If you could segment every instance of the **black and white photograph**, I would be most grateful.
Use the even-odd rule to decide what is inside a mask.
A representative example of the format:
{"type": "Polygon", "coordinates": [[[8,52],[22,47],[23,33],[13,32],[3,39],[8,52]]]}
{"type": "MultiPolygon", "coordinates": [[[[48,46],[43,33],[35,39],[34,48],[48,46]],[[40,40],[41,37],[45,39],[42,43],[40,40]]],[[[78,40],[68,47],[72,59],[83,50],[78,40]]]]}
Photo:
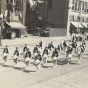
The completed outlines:
{"type": "Polygon", "coordinates": [[[0,88],[88,88],[88,43],[88,0],[0,0],[0,88]]]}

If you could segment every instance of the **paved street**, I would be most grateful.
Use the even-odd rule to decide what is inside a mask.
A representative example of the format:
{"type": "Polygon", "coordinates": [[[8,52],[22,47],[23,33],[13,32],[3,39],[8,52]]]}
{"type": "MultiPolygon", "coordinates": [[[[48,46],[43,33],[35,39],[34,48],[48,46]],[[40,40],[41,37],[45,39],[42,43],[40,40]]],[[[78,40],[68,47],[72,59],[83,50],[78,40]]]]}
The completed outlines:
{"type": "MultiPolygon", "coordinates": [[[[31,64],[30,65],[26,70],[24,69],[25,65],[23,61],[23,57],[21,55],[19,59],[20,60],[18,64],[17,64],[15,68],[14,65],[12,58],[13,52],[15,48],[15,46],[19,45],[20,47],[20,52],[22,52],[22,47],[24,46],[25,42],[29,42],[28,43],[30,47],[31,51],[33,51],[33,48],[36,43],[38,43],[41,39],[43,42],[43,47],[46,46],[44,45],[50,41],[54,41],[54,45],[58,45],[61,40],[61,43],[64,39],[68,40],[71,38],[67,37],[43,37],[29,36],[28,38],[24,38],[12,40],[2,40],[2,44],[3,44],[0,48],[0,54],[2,54],[3,47],[7,44],[9,44],[10,52],[9,59],[5,67],[3,64],[4,62],[1,56],[0,57],[1,58],[0,61],[0,88],[88,88],[88,56],[88,49],[87,51],[88,45],[87,46],[86,51],[83,56],[83,60],[82,58],[80,62],[77,62],[78,60],[77,56],[74,54],[73,53],[72,63],[71,63],[68,65],[62,61],[63,62],[58,62],[58,65],[54,68],[52,68],[53,64],[54,63],[48,63],[46,64],[42,67],[41,68],[38,73],[34,72],[36,71],[36,69],[34,65],[32,65],[33,60],[31,60],[31,64]]],[[[65,55],[62,55],[61,58],[61,60],[66,60],[65,55]]],[[[51,62],[51,61],[52,60],[48,61],[51,62]]]]}

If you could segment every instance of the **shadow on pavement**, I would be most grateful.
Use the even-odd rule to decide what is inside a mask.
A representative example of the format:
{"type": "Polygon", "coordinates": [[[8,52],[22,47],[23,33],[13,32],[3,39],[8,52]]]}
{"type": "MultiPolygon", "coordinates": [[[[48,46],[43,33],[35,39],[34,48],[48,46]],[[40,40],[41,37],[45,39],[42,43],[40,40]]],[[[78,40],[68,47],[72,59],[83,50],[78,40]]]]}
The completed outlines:
{"type": "Polygon", "coordinates": [[[33,72],[37,72],[35,71],[28,70],[24,70],[22,71],[28,73],[33,72]]]}
{"type": "Polygon", "coordinates": [[[0,63],[1,66],[5,65],[3,64],[5,63],[0,63]]]}
{"type": "Polygon", "coordinates": [[[73,65],[81,65],[78,63],[71,62],[68,64],[73,65]]]}
{"type": "Polygon", "coordinates": [[[45,68],[52,68],[52,66],[45,66],[43,65],[40,67],[45,68]]]}

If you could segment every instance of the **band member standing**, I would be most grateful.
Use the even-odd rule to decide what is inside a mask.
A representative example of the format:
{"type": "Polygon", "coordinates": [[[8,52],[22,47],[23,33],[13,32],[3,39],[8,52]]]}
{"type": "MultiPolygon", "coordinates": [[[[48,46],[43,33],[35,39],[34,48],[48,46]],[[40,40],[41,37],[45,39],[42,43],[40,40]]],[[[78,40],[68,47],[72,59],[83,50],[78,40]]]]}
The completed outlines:
{"type": "Polygon", "coordinates": [[[61,55],[61,48],[59,44],[57,48],[58,49],[59,55],[60,57],[61,55]]]}
{"type": "Polygon", "coordinates": [[[64,52],[66,51],[67,45],[66,41],[64,40],[63,44],[64,52]]]}
{"type": "Polygon", "coordinates": [[[64,51],[63,45],[64,44],[60,43],[61,53],[62,54],[63,49],[64,51]]]}
{"type": "Polygon", "coordinates": [[[37,71],[38,73],[38,69],[39,70],[41,66],[42,57],[39,52],[38,55],[36,57],[34,62],[37,69],[36,73],[37,71]]]}
{"type": "Polygon", "coordinates": [[[59,59],[59,55],[58,50],[55,46],[55,48],[52,54],[52,57],[54,65],[53,68],[56,64],[57,66],[57,59],[59,59]]]}
{"type": "Polygon", "coordinates": [[[82,45],[81,45],[77,48],[77,52],[79,60],[81,59],[82,54],[81,49],[82,45]]]}
{"type": "Polygon", "coordinates": [[[14,52],[13,57],[15,65],[18,63],[18,58],[20,54],[19,50],[19,46],[17,46],[14,52]]]}
{"type": "Polygon", "coordinates": [[[27,66],[28,67],[30,63],[31,55],[31,53],[29,48],[28,46],[27,51],[25,55],[25,63],[27,66]]]}
{"type": "Polygon", "coordinates": [[[68,60],[68,64],[69,66],[69,62],[71,62],[72,54],[73,49],[71,45],[69,45],[69,47],[67,49],[66,56],[68,60]],[[70,61],[69,61],[69,60],[70,60],[70,61]]]}
{"type": "Polygon", "coordinates": [[[8,45],[7,44],[5,48],[4,48],[2,56],[3,56],[3,60],[5,61],[5,65],[7,61],[7,58],[10,52],[9,51],[8,45]]]}

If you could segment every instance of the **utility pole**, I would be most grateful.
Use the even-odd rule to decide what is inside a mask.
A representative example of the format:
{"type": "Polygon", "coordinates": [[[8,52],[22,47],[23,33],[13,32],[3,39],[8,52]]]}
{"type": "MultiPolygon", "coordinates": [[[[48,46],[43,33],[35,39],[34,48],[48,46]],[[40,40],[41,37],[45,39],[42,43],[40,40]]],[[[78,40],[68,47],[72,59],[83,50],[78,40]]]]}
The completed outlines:
{"type": "Polygon", "coordinates": [[[11,9],[10,4],[11,6],[10,0],[8,0],[7,6],[8,12],[7,18],[7,22],[10,22],[10,7],[11,9]]]}

